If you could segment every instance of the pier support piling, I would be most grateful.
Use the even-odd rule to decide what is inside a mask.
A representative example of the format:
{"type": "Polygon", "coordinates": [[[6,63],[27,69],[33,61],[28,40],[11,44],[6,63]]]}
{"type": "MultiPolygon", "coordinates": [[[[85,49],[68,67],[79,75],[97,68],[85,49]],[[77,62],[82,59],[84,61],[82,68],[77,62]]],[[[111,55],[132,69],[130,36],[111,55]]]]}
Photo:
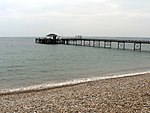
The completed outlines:
{"type": "Polygon", "coordinates": [[[90,45],[90,39],[89,41],[89,47],[90,45]]]}
{"type": "Polygon", "coordinates": [[[84,44],[85,47],[85,40],[83,40],[84,44]]]}
{"type": "Polygon", "coordinates": [[[125,50],[125,42],[118,42],[118,49],[122,49],[125,50]]]}
{"type": "Polygon", "coordinates": [[[104,41],[104,48],[111,48],[111,41],[104,41]]]}
{"type": "Polygon", "coordinates": [[[137,50],[141,51],[141,43],[134,43],[134,51],[137,50]]]}
{"type": "Polygon", "coordinates": [[[95,47],[95,40],[93,40],[93,47],[95,47]]]}

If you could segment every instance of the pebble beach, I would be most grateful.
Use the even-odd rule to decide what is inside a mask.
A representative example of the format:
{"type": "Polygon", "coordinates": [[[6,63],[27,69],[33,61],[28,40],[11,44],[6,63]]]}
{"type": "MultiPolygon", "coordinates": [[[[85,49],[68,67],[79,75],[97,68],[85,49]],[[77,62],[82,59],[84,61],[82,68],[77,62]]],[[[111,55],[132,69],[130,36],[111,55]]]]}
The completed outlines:
{"type": "Polygon", "coordinates": [[[137,75],[128,77],[112,78],[108,79],[82,83],[74,85],[69,85],[60,87],[44,89],[42,90],[33,91],[19,92],[7,94],[0,94],[0,113],[150,113],[150,74],[144,74],[140,75],[137,75]]]}

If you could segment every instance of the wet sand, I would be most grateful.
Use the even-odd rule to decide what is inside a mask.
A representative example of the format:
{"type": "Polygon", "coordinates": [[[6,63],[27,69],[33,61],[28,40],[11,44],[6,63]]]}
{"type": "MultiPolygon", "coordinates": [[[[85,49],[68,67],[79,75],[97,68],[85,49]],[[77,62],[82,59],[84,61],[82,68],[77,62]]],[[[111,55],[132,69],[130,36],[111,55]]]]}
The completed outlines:
{"type": "Polygon", "coordinates": [[[47,89],[38,91],[29,91],[20,93],[4,94],[0,94],[0,113],[35,113],[65,113],[63,112],[70,113],[79,113],[77,112],[86,113],[150,113],[150,74],[145,74],[141,75],[137,75],[129,77],[114,78],[89,82],[73,85],[47,89]]]}

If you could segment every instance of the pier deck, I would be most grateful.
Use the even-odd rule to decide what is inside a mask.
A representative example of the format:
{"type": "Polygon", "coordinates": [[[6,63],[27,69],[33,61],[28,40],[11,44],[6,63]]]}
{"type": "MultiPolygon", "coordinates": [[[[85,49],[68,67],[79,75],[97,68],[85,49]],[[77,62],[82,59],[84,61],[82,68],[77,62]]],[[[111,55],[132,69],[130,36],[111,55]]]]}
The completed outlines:
{"type": "MultiPolygon", "coordinates": [[[[137,50],[141,51],[142,49],[142,44],[150,44],[150,41],[142,40],[135,40],[119,39],[96,39],[80,38],[64,38],[62,39],[57,40],[59,39],[56,40],[58,41],[51,41],[53,42],[59,42],[60,45],[61,44],[71,45],[86,46],[99,47],[108,48],[112,48],[112,43],[116,43],[117,44],[117,48],[120,49],[124,49],[125,51],[126,47],[127,42],[128,43],[132,43],[133,45],[133,50],[137,50]]],[[[52,42],[48,40],[50,39],[37,39],[39,38],[35,39],[35,42],[37,43],[48,44],[52,44],[48,42],[52,42]]],[[[57,43],[55,43],[57,44],[59,44],[57,43]]]]}

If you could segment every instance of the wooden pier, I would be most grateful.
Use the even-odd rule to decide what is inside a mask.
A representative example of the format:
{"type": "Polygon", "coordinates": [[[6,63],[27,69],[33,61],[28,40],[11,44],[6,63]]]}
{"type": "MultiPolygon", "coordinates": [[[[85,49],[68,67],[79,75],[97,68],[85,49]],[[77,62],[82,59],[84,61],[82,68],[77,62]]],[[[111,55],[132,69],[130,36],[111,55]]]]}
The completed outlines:
{"type": "Polygon", "coordinates": [[[96,47],[111,48],[112,48],[112,43],[116,43],[117,44],[117,48],[120,49],[121,49],[125,50],[126,48],[126,44],[128,43],[133,44],[133,50],[137,50],[141,51],[142,49],[142,44],[150,44],[150,41],[138,40],[130,40],[114,39],[85,39],[69,38],[64,38],[66,39],[61,39],[61,43],[63,44],[70,45],[83,46],[96,47]]]}
{"type": "Polygon", "coordinates": [[[112,46],[114,43],[118,46],[115,48],[119,49],[123,49],[123,50],[127,49],[126,46],[128,43],[133,44],[133,48],[134,52],[136,50],[141,51],[142,49],[142,44],[150,44],[150,41],[142,40],[131,40],[115,39],[96,39],[80,38],[64,38],[60,39],[55,37],[58,35],[52,34],[46,36],[50,36],[54,37],[52,39],[50,38],[36,38],[35,41],[36,43],[45,44],[62,44],[71,45],[82,46],[97,47],[110,48],[108,49],[112,48],[112,46]]]}

